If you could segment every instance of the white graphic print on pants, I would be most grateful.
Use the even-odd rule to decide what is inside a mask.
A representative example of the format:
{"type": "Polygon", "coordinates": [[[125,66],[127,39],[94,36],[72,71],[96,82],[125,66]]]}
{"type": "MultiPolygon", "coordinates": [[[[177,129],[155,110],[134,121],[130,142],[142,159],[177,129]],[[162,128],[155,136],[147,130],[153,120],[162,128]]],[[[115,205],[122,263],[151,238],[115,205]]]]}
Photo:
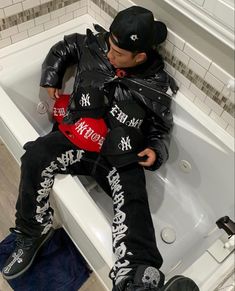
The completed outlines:
{"type": "Polygon", "coordinates": [[[43,202],[43,199],[47,199],[51,191],[54,181],[54,177],[55,173],[58,169],[62,172],[67,170],[67,167],[71,165],[80,161],[84,153],[84,150],[69,150],[64,153],[59,157],[56,158],[56,160],[51,162],[49,166],[42,171],[41,176],[43,180],[40,184],[41,188],[37,191],[38,196],[36,198],[37,203],[38,201],[35,218],[37,222],[41,223],[44,228],[41,234],[46,234],[52,225],[53,215],[51,211],[47,212],[51,204],[47,200],[43,202]],[[47,222],[43,223],[46,214],[47,214],[46,221],[47,222]]]}
{"type": "Polygon", "coordinates": [[[125,278],[126,276],[132,269],[128,267],[130,263],[127,259],[125,259],[126,254],[131,255],[133,254],[128,251],[124,242],[120,242],[121,239],[125,237],[127,232],[128,228],[125,224],[126,215],[121,209],[125,202],[124,197],[124,191],[122,191],[122,186],[120,183],[120,176],[115,167],[114,166],[107,176],[107,178],[112,191],[112,195],[114,207],[114,214],[112,230],[113,242],[113,246],[114,252],[116,259],[114,266],[110,275],[111,279],[115,279],[115,284],[118,284],[121,280],[125,278]]]}

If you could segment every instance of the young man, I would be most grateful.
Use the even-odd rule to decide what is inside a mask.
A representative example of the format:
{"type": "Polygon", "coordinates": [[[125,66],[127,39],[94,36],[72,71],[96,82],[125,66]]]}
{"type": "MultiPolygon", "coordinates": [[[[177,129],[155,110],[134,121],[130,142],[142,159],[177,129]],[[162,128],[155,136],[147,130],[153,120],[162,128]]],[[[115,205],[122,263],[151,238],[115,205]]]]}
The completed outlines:
{"type": "Polygon", "coordinates": [[[6,279],[16,278],[28,269],[39,249],[51,235],[52,218],[53,212],[48,201],[54,178],[57,173],[68,173],[79,175],[91,175],[114,201],[114,216],[112,229],[113,249],[116,259],[110,274],[115,291],[168,290],[198,290],[196,285],[189,279],[179,276],[164,286],[164,276],[160,269],[163,261],[156,244],[155,235],[147,198],[144,169],[156,170],[168,159],[168,148],[173,121],[170,109],[171,99],[166,92],[170,86],[174,94],[178,89],[172,78],[165,73],[163,60],[155,48],[166,39],[167,29],[163,23],[155,21],[151,12],[141,7],[133,6],[118,13],[110,27],[110,33],[96,26],[99,33],[95,35],[88,29],[86,35],[74,34],[67,36],[51,48],[42,66],[41,86],[46,87],[50,98],[58,99],[64,74],[68,66],[76,64],[77,69],[73,92],[65,115],[58,129],[25,145],[25,153],[22,158],[22,171],[19,197],[16,207],[16,226],[13,230],[17,235],[16,248],[3,269],[3,274],[6,279]],[[99,140],[93,126],[93,122],[87,119],[89,111],[89,117],[104,121],[109,130],[100,144],[100,150],[93,150],[91,143],[99,140]],[[98,106],[89,103],[90,99],[96,100],[100,96],[104,96],[104,102],[98,106]],[[15,254],[20,257],[21,263],[15,259],[15,254]],[[83,120],[91,122],[87,125],[83,120]]]}

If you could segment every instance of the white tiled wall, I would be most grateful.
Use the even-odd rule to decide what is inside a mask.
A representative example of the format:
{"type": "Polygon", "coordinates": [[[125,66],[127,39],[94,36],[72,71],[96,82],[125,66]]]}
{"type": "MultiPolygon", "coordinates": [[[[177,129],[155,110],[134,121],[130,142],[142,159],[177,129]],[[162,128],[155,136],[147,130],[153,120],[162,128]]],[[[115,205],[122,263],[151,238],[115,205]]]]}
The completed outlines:
{"type": "MultiPolygon", "coordinates": [[[[91,15],[102,25],[107,29],[113,19],[90,0],[83,0],[66,7],[18,25],[0,32],[0,48],[51,28],[88,12],[91,15]]],[[[189,68],[201,77],[230,100],[234,102],[234,93],[227,87],[229,82],[233,77],[226,72],[207,56],[204,55],[171,30],[169,30],[167,41],[165,43],[165,48],[184,63],[189,68]]],[[[198,106],[201,110],[207,114],[217,123],[230,134],[234,136],[234,118],[219,105],[198,88],[188,79],[169,64],[166,62],[166,70],[176,79],[181,90],[188,99],[198,106]]],[[[33,7],[48,2],[47,0],[28,0],[22,1],[14,0],[0,0],[0,19],[9,15],[21,11],[26,8],[33,7]]],[[[119,11],[132,5],[133,2],[126,0],[112,0],[106,2],[115,9],[119,11]]]]}
{"type": "MultiPolygon", "coordinates": [[[[44,31],[65,22],[84,14],[87,13],[87,0],[82,0],[75,3],[31,20],[4,30],[0,31],[0,49],[11,44],[19,41],[44,31]]],[[[0,0],[0,19],[5,18],[47,2],[50,0],[26,0],[22,1],[16,0],[0,0]]]]}

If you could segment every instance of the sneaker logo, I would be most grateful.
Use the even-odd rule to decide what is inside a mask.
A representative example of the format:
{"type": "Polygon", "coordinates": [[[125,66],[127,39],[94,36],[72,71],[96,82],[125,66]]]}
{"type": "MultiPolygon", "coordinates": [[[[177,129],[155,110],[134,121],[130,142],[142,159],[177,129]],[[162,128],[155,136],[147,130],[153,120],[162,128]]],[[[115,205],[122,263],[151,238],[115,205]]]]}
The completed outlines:
{"type": "Polygon", "coordinates": [[[144,285],[147,285],[153,287],[157,287],[160,280],[160,274],[158,270],[156,268],[152,267],[147,267],[144,272],[144,274],[142,278],[142,283],[143,281],[144,285]]]}
{"type": "Polygon", "coordinates": [[[14,252],[12,255],[13,259],[4,269],[4,273],[9,273],[9,271],[10,271],[12,267],[16,262],[19,263],[23,262],[23,259],[20,257],[23,255],[23,251],[22,249],[18,249],[18,253],[14,252]]]}

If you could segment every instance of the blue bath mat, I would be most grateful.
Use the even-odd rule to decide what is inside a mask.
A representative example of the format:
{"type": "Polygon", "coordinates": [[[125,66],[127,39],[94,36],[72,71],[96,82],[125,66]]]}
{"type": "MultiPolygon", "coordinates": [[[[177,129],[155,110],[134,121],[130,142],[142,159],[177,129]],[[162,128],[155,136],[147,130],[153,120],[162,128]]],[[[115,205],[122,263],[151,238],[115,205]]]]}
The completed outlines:
{"type": "MultiPolygon", "coordinates": [[[[89,270],[83,258],[74,245],[69,237],[63,229],[61,228],[56,229],[51,239],[42,247],[33,264],[22,276],[8,281],[9,285],[13,288],[14,291],[77,291],[89,276],[89,270]]],[[[0,268],[2,269],[4,263],[14,248],[15,234],[12,233],[5,238],[0,244],[0,268]]]]}

